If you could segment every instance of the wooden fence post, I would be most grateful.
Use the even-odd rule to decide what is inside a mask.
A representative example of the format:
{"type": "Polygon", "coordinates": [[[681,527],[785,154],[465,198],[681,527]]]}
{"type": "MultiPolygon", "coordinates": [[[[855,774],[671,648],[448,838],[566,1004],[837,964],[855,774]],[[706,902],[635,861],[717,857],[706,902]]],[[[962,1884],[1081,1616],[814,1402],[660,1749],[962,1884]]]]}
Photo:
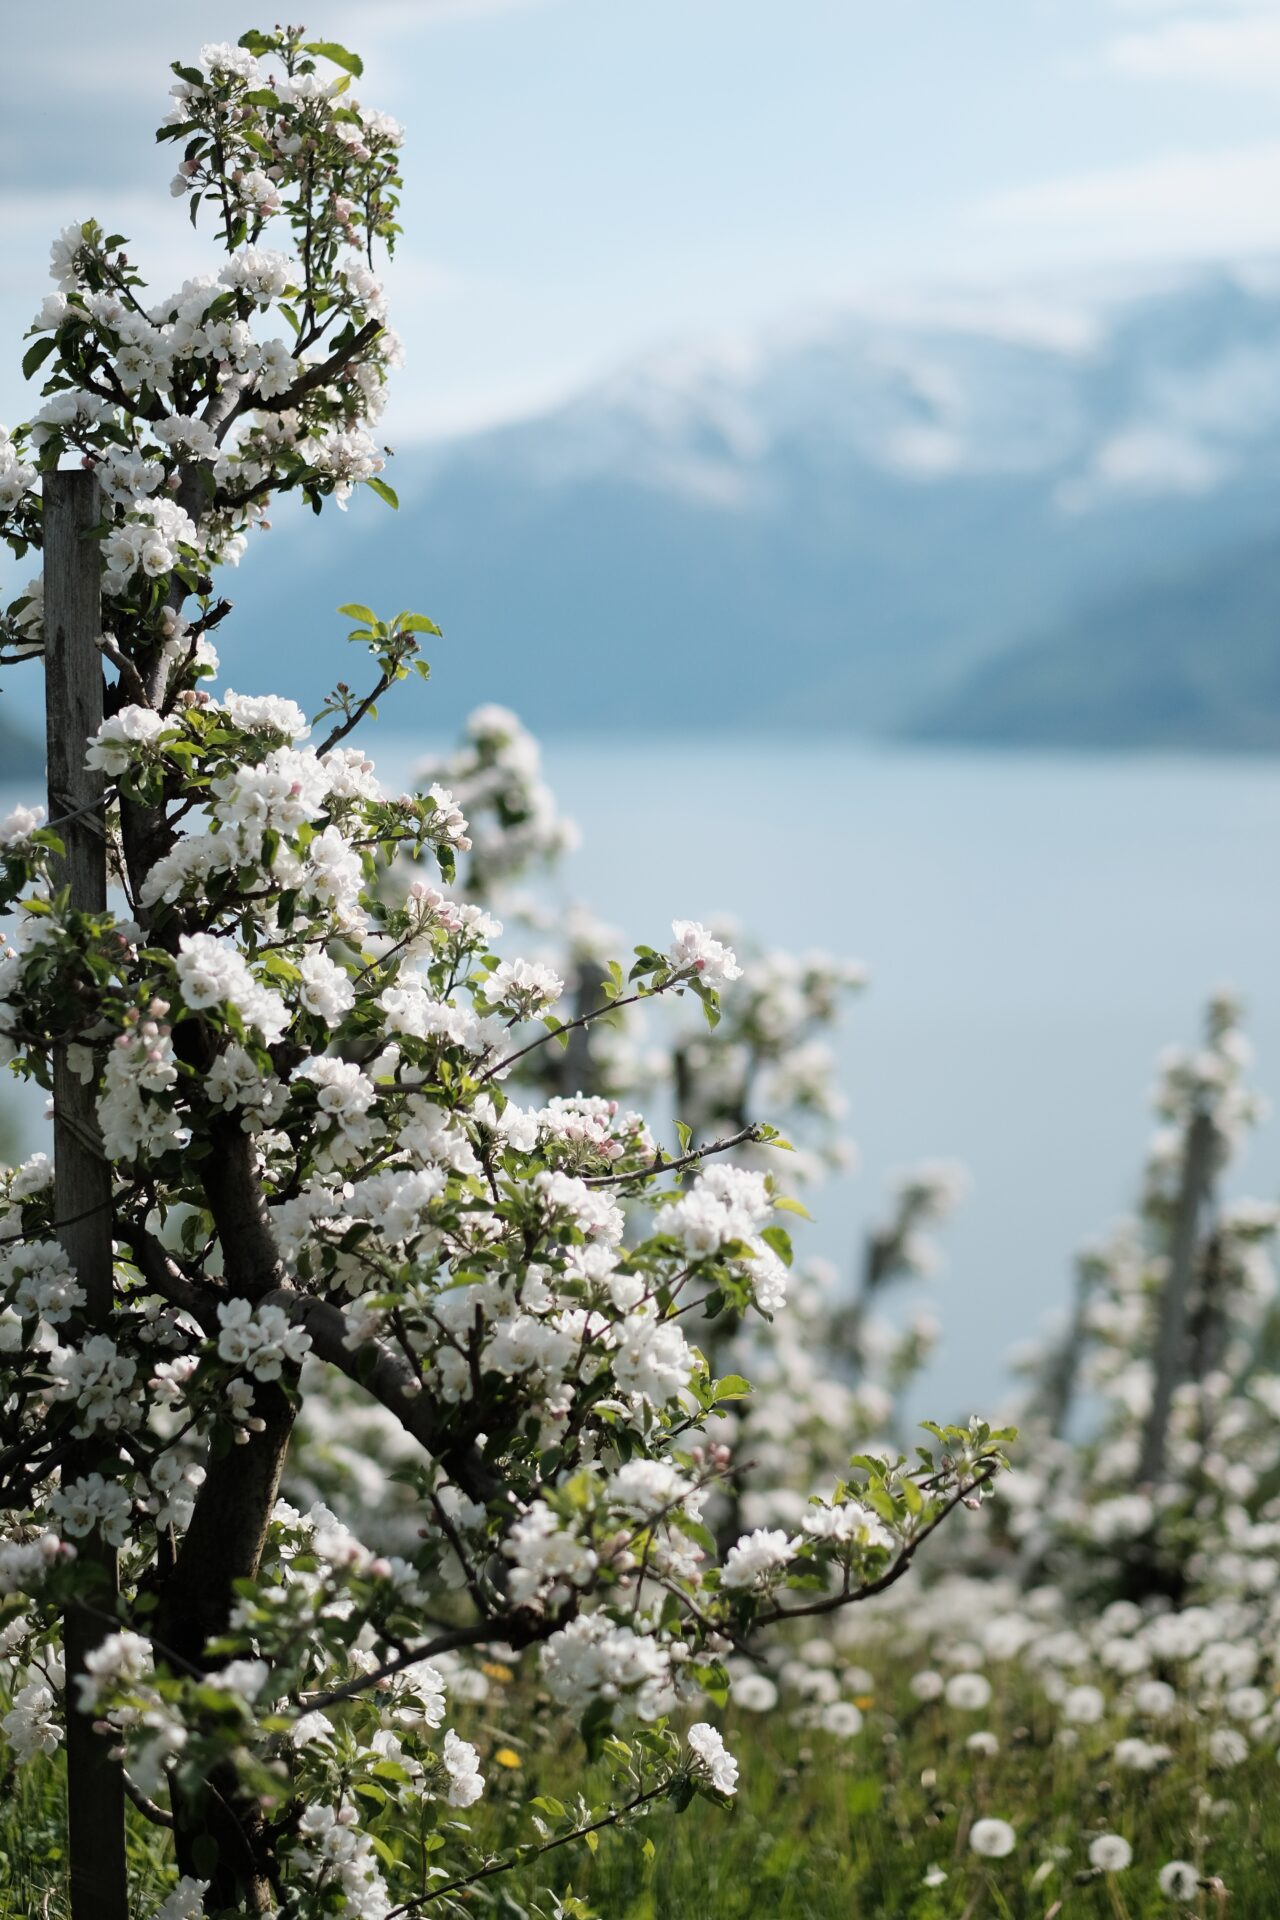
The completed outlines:
{"type": "Polygon", "coordinates": [[[1155,1354],[1152,1402],[1144,1434],[1137,1478],[1142,1483],[1158,1483],[1164,1468],[1168,1426],[1175,1390],[1189,1375],[1190,1310],[1202,1214],[1212,1188],[1215,1132],[1211,1116],[1201,1108],[1193,1115],[1187,1132],[1183,1169],[1169,1255],[1167,1277],[1162,1292],[1155,1354]]]}
{"type": "MultiPolygon", "coordinates": [[[[46,474],[43,487],[47,767],[49,814],[66,847],[56,883],[68,887],[71,907],[90,912],[105,910],[107,882],[103,776],[84,767],[86,744],[103,718],[103,673],[97,643],[101,630],[100,551],[92,532],[101,518],[101,493],[92,471],[70,470],[46,474]]],[[[92,1716],[77,1711],[76,1675],[85,1672],[85,1658],[104,1637],[118,1587],[116,1551],[94,1534],[80,1544],[78,1569],[93,1593],[94,1612],[73,1605],[64,1620],[67,1715],[67,1790],[72,1920],[128,1920],[123,1770],[110,1756],[111,1739],[94,1732],[92,1716]]],[[[54,1054],[55,1216],[60,1238],[86,1296],[81,1332],[109,1328],[112,1312],[112,1177],[100,1143],[93,1090],[71,1070],[65,1045],[54,1054]]],[[[98,1463],[93,1440],[79,1443],[62,1470],[66,1480],[91,1471],[98,1463]]]]}

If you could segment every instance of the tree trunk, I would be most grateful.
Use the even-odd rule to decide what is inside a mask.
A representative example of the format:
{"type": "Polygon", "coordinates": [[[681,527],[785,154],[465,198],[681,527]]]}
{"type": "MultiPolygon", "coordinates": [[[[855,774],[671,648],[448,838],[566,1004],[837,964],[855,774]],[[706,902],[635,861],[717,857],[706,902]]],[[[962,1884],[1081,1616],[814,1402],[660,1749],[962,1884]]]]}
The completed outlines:
{"type": "MultiPolygon", "coordinates": [[[[261,1385],[254,1400],[254,1414],[265,1422],[265,1429],[208,1461],[205,1479],[175,1565],[162,1591],[154,1628],[158,1659],[175,1656],[174,1666],[207,1670],[207,1641],[226,1632],[234,1601],[234,1582],[257,1575],[295,1417],[287,1394],[277,1385],[261,1385]]],[[[194,1786],[176,1779],[170,1791],[179,1871],[211,1882],[206,1902],[212,1912],[228,1908],[251,1915],[275,1912],[272,1890],[273,1846],[257,1802],[243,1791],[229,1762],[194,1786]]]]}
{"type": "MultiPolygon", "coordinates": [[[[292,1403],[281,1385],[260,1384],[252,1410],[265,1428],[206,1460],[206,1474],[174,1566],[161,1591],[154,1629],[158,1655],[204,1671],[208,1641],[226,1633],[235,1597],[235,1582],[257,1575],[295,1419],[292,1403]]],[[[230,1908],[250,1915],[275,1911],[271,1882],[274,1848],[256,1802],[242,1791],[230,1764],[197,1784],[177,1782],[171,1792],[179,1869],[211,1882],[207,1900],[212,1911],[230,1908]]],[[[211,1151],[203,1165],[205,1189],[223,1252],[229,1295],[259,1300],[281,1281],[282,1270],[253,1163],[250,1139],[234,1122],[217,1115],[209,1124],[211,1151]]]]}

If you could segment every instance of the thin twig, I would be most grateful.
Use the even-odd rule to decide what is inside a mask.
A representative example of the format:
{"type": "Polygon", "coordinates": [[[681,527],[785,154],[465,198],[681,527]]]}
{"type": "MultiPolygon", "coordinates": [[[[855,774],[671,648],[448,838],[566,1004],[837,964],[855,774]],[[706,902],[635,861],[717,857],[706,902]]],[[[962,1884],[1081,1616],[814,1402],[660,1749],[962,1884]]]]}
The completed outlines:
{"type": "Polygon", "coordinates": [[[588,1010],[569,1021],[547,1030],[516,1052],[495,1063],[480,1076],[476,1084],[481,1087],[496,1075],[507,1070],[519,1060],[549,1042],[584,1026],[597,1019],[647,998],[658,997],[676,987],[686,984],[692,975],[686,971],[674,976],[661,987],[638,991],[628,996],[612,1000],[602,1006],[588,1010]]]}
{"type": "Polygon", "coordinates": [[[351,733],[375,704],[393,684],[393,677],[384,673],[373,691],[360,701],[354,710],[348,713],[344,720],[335,726],[325,740],[316,750],[317,757],[321,758],[351,733]]]}
{"type": "Polygon", "coordinates": [[[447,1894],[455,1893],[480,1881],[511,1870],[556,1849],[616,1823],[636,1809],[668,1791],[670,1778],[621,1806],[610,1810],[596,1819],[546,1842],[535,1849],[522,1849],[520,1855],[491,1861],[471,1874],[451,1881],[392,1909],[387,1920],[415,1912],[447,1894]]]}
{"type": "Polygon", "coordinates": [[[762,1137],[761,1127],[753,1122],[735,1134],[694,1149],[673,1160],[663,1160],[659,1153],[650,1164],[638,1169],[587,1177],[583,1183],[593,1188],[649,1179],[661,1174],[675,1172],[709,1157],[728,1151],[742,1145],[759,1141],[762,1137]]]}
{"type": "Polygon", "coordinates": [[[971,1497],[993,1478],[997,1470],[997,1464],[992,1460],[974,1479],[962,1487],[944,1504],[939,1513],[906,1544],[898,1558],[883,1575],[854,1591],[844,1591],[807,1604],[789,1608],[779,1606],[757,1617],[756,1626],[763,1627],[782,1621],[837,1611],[844,1606],[869,1599],[889,1588],[907,1572],[918,1549],[958,1506],[971,1497]]]}

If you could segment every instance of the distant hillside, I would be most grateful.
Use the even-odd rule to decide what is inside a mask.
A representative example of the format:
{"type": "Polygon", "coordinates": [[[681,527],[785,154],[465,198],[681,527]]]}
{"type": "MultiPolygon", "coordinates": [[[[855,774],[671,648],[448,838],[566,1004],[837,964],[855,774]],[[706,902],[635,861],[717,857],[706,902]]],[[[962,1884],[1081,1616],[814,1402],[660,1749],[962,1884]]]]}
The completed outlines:
{"type": "Polygon", "coordinates": [[[1044,637],[982,665],[953,695],[924,713],[908,731],[919,738],[980,744],[1280,751],[1280,536],[1150,587],[1132,589],[1095,606],[1044,637]]]}
{"type": "MultiPolygon", "coordinates": [[[[849,314],[745,344],[657,354],[544,416],[437,448],[409,447],[391,467],[402,510],[393,515],[366,493],[319,528],[286,511],[225,585],[241,605],[218,636],[229,683],[244,691],[299,684],[313,706],[352,667],[333,608],[347,600],[427,611],[445,630],[432,649],[433,681],[397,707],[398,723],[448,733],[473,702],[501,698],[542,731],[784,728],[894,733],[969,684],[972,674],[1038,634],[1079,632],[1086,610],[1149,591],[1167,572],[1170,559],[1209,570],[1241,544],[1280,536],[1280,279],[1200,268],[1135,286],[1080,285],[1037,296],[849,314]]],[[[1131,697],[1128,680],[1062,681],[1070,738],[1129,738],[1156,709],[1184,700],[1183,737],[1217,743],[1231,732],[1206,694],[1210,671],[1164,685],[1155,659],[1136,714],[1106,704],[1131,697]]],[[[1204,632],[1247,648],[1253,613],[1238,594],[1204,632]]]]}

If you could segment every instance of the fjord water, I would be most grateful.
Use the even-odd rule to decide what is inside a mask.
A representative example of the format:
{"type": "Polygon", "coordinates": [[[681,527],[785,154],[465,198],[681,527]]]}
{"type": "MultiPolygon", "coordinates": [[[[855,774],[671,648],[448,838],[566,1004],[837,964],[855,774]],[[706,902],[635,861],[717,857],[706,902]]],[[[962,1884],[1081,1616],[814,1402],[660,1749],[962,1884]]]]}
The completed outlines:
{"type": "MultiPolygon", "coordinates": [[[[971,1195],[941,1235],[948,1259],[940,1277],[905,1290],[895,1308],[927,1304],[944,1324],[937,1357],[913,1404],[936,1413],[994,1409],[1008,1385],[1007,1355],[1067,1299],[1073,1250],[1123,1212],[1134,1192],[1150,1123],[1146,1102],[1158,1050],[1195,1037],[1205,994],[1226,982],[1244,994],[1261,1088],[1280,1097],[1280,762],[1235,759],[1077,758],[885,749],[847,742],[691,738],[552,740],[545,748],[546,775],[583,837],[552,889],[561,902],[586,901],[627,940],[663,944],[671,918],[730,915],[765,942],[797,950],[818,947],[867,962],[872,983],[850,1003],[840,1047],[841,1076],[861,1165],[807,1197],[815,1224],[797,1224],[797,1243],[851,1268],[858,1239],[881,1205],[886,1175],[920,1157],[958,1157],[971,1169],[971,1195]]],[[[1280,1193],[1280,1127],[1272,1121],[1257,1133],[1234,1186],[1270,1198],[1280,1193]]],[[[372,729],[367,744],[389,786],[399,786],[416,756],[413,742],[372,729]]],[[[2,787],[0,813],[25,797],[2,787]]],[[[30,1134],[39,1105],[23,1102],[30,1134]]]]}
{"type": "MultiPolygon", "coordinates": [[[[729,913],[768,943],[859,957],[871,968],[870,987],[850,1003],[839,1051],[850,1133],[861,1151],[857,1173],[832,1180],[808,1201],[816,1223],[795,1237],[850,1269],[858,1237],[881,1205],[886,1175],[920,1157],[958,1156],[971,1170],[972,1194],[943,1233],[945,1273],[901,1296],[938,1312],[944,1329],[935,1362],[914,1403],[922,1409],[989,1410],[1007,1388],[1009,1350],[1039,1330],[1069,1294],[1072,1252],[1131,1204],[1150,1127],[1147,1100],[1158,1050],[1196,1037],[1205,994],[1228,982],[1244,995],[1260,1086],[1280,1096],[1280,762],[1217,759],[1089,758],[886,750],[841,742],[716,742],[699,738],[633,745],[553,743],[545,751],[547,776],[584,838],[566,866],[565,887],[629,937],[660,944],[670,918],[729,913]]],[[[1255,1135],[1235,1186],[1273,1199],[1280,1194],[1280,1126],[1270,1122],[1255,1135]]]]}

